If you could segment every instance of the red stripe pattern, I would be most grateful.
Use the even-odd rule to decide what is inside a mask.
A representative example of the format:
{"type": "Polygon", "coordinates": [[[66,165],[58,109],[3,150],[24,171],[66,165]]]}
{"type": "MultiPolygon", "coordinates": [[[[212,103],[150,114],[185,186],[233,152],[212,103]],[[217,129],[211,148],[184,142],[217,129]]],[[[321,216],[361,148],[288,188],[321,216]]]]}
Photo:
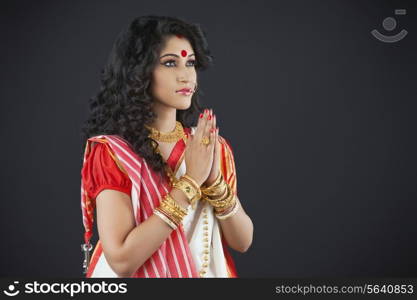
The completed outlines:
{"type": "MultiPolygon", "coordinates": [[[[135,210],[136,225],[140,224],[153,214],[153,209],[159,206],[162,199],[171,189],[167,176],[162,177],[151,169],[145,160],[132,151],[131,145],[119,136],[113,135],[102,135],[88,139],[84,155],[84,163],[87,159],[93,143],[104,143],[108,145],[118,161],[126,171],[132,182],[132,187],[138,197],[134,197],[132,192],[132,204],[135,210]]],[[[191,253],[185,234],[183,226],[181,225],[173,231],[168,238],[152,256],[134,273],[132,277],[139,277],[164,278],[168,277],[181,278],[199,277],[191,253]]],[[[84,238],[85,243],[89,243],[92,236],[95,205],[95,199],[89,199],[81,181],[81,206],[85,231],[84,238]]],[[[229,184],[233,184],[233,189],[236,193],[236,185],[234,162],[229,162],[233,157],[231,151],[226,142],[222,139],[222,172],[229,184]]],[[[86,277],[91,277],[98,260],[103,251],[99,240],[93,253],[86,277]]],[[[237,277],[236,270],[232,258],[227,249],[226,241],[222,239],[225,257],[228,267],[230,277],[237,277]]],[[[179,149],[184,149],[184,145],[180,145],[179,149]]],[[[191,132],[187,130],[187,136],[191,132]]],[[[176,161],[172,159],[172,165],[176,161]]],[[[180,155],[176,155],[179,160],[180,155]]]]}

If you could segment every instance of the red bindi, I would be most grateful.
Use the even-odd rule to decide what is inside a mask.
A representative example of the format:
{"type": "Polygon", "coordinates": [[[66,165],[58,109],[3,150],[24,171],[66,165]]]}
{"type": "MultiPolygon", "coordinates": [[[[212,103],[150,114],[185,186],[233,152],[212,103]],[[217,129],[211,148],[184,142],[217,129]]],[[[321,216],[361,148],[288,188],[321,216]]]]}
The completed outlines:
{"type": "Polygon", "coordinates": [[[181,56],[184,57],[187,55],[187,51],[186,50],[182,50],[181,52],[181,56]]]}
{"type": "Polygon", "coordinates": [[[176,34],[176,37],[181,39],[182,37],[183,39],[183,36],[179,34],[176,34]]]}

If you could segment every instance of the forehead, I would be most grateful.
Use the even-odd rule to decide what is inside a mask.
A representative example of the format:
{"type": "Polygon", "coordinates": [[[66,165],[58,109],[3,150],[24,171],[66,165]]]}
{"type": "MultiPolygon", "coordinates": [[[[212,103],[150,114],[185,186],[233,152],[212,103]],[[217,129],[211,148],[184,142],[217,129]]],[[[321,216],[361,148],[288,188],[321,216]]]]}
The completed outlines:
{"type": "Polygon", "coordinates": [[[194,52],[190,43],[185,37],[181,38],[176,37],[178,36],[173,35],[171,36],[166,36],[165,41],[161,51],[161,55],[168,53],[178,54],[179,55],[180,54],[182,50],[186,50],[188,54],[194,52]]]}

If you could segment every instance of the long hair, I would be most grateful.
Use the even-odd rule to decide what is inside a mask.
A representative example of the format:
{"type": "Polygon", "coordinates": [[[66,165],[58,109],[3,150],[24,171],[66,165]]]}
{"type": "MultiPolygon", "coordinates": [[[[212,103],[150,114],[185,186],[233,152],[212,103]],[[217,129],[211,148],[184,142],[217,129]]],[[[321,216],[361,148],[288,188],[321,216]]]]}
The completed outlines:
{"type": "MultiPolygon", "coordinates": [[[[156,152],[157,142],[148,137],[150,132],[144,125],[151,124],[157,116],[152,110],[152,104],[153,100],[149,90],[153,71],[158,61],[159,54],[162,48],[165,38],[170,35],[182,35],[189,41],[194,51],[196,62],[195,67],[197,71],[206,69],[212,61],[204,31],[198,24],[191,24],[177,18],[151,15],[135,18],[126,29],[121,32],[114,43],[107,63],[101,72],[101,86],[98,93],[89,100],[90,114],[82,129],[82,137],[83,147],[89,137],[97,135],[118,135],[126,140],[135,152],[147,161],[154,170],[162,174],[166,165],[160,154],[156,152]]],[[[186,110],[177,110],[177,119],[185,128],[194,125],[197,113],[201,110],[198,99],[200,88],[192,97],[190,107],[186,110]]]]}

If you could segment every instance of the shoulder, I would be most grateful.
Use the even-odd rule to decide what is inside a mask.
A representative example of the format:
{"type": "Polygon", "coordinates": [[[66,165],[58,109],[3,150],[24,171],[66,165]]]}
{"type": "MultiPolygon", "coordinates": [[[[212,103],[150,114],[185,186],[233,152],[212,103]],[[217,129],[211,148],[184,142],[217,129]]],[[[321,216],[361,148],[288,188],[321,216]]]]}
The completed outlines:
{"type": "Polygon", "coordinates": [[[87,151],[86,156],[90,159],[92,159],[92,157],[102,157],[110,155],[110,156],[114,156],[114,152],[113,150],[114,146],[111,146],[117,141],[115,137],[116,136],[106,135],[98,135],[96,136],[90,137],[87,142],[86,149],[87,151]]]}
{"type": "Polygon", "coordinates": [[[123,156],[134,157],[139,160],[143,159],[134,151],[133,145],[127,140],[119,135],[98,135],[89,138],[87,142],[87,148],[89,144],[91,148],[93,146],[98,143],[107,145],[109,149],[111,149],[112,153],[123,156]]]}
{"type": "Polygon", "coordinates": [[[86,158],[86,160],[83,167],[83,171],[86,172],[90,171],[98,173],[115,173],[121,172],[127,175],[127,173],[117,157],[114,153],[112,149],[106,143],[102,142],[96,142],[92,147],[86,158]]]}
{"type": "Polygon", "coordinates": [[[114,145],[117,144],[124,145],[128,147],[131,147],[130,143],[125,139],[122,137],[118,135],[97,135],[89,138],[88,141],[89,142],[92,144],[98,143],[114,145]]]}

